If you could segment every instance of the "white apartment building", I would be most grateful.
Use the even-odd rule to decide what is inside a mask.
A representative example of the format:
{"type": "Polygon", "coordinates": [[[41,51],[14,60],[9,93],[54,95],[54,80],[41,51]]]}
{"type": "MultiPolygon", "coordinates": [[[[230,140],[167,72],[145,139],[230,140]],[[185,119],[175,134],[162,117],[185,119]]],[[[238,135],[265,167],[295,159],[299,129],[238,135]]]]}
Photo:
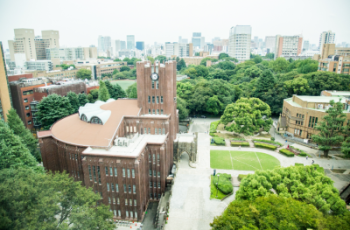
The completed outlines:
{"type": "Polygon", "coordinates": [[[301,54],[302,48],[303,38],[301,35],[289,36],[283,36],[277,35],[276,38],[276,43],[274,55],[274,59],[278,58],[279,57],[284,57],[297,56],[301,54]]]}
{"type": "Polygon", "coordinates": [[[135,48],[135,36],[133,35],[127,35],[127,49],[130,50],[134,50],[135,48]]]}
{"type": "Polygon", "coordinates": [[[77,48],[50,48],[46,49],[46,54],[47,60],[59,59],[60,61],[79,60],[97,59],[97,48],[95,47],[79,47],[77,48]]]}
{"type": "Polygon", "coordinates": [[[109,36],[101,36],[101,34],[98,38],[98,51],[101,52],[106,52],[111,50],[111,37],[109,36]]]}
{"type": "Polygon", "coordinates": [[[27,61],[25,64],[26,69],[29,70],[35,70],[48,71],[52,71],[53,69],[53,63],[49,60],[39,60],[37,61],[27,61]]]}
{"type": "Polygon", "coordinates": [[[323,45],[326,44],[334,44],[335,42],[335,33],[329,30],[330,31],[325,31],[320,34],[319,44],[319,48],[321,55],[322,53],[323,45]]]}
{"type": "Polygon", "coordinates": [[[36,60],[37,55],[36,54],[35,43],[34,39],[35,39],[34,29],[14,29],[15,36],[14,40],[9,40],[8,42],[11,60],[11,61],[15,61],[15,57],[14,54],[17,53],[24,53],[27,61],[34,60],[36,60]]]}
{"type": "Polygon", "coordinates": [[[166,42],[165,45],[165,51],[166,57],[172,57],[170,56],[174,55],[174,43],[166,42]]]}
{"type": "Polygon", "coordinates": [[[236,58],[240,61],[249,60],[250,58],[251,35],[251,26],[247,25],[237,25],[236,27],[232,27],[230,30],[229,41],[229,48],[228,53],[230,57],[232,57],[236,58]]]}
{"type": "Polygon", "coordinates": [[[266,36],[265,39],[265,48],[270,50],[268,51],[271,53],[275,52],[275,48],[276,36],[266,36]]]}

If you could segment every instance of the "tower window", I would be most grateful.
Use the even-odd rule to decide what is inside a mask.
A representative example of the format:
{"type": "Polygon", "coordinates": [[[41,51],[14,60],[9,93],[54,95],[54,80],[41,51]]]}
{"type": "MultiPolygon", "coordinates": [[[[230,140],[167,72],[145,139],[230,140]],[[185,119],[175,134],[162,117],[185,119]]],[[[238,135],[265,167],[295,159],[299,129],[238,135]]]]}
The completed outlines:
{"type": "Polygon", "coordinates": [[[159,89],[159,82],[157,80],[156,85],[156,89],[159,89]]]}
{"type": "Polygon", "coordinates": [[[163,104],[163,96],[161,96],[161,104],[163,104]]]}
{"type": "Polygon", "coordinates": [[[159,109],[157,109],[157,114],[159,114],[159,109]]]}
{"type": "Polygon", "coordinates": [[[152,103],[155,103],[155,96],[152,96],[152,103]]]}
{"type": "Polygon", "coordinates": [[[152,89],[154,89],[154,81],[152,81],[152,89]]]}
{"type": "Polygon", "coordinates": [[[151,109],[149,109],[149,114],[151,114],[151,109]]]}
{"type": "Polygon", "coordinates": [[[163,114],[163,109],[161,109],[161,114],[163,114]]]}
{"type": "Polygon", "coordinates": [[[148,103],[152,102],[151,101],[151,97],[149,95],[148,97],[148,103]]]}
{"type": "Polygon", "coordinates": [[[157,96],[157,104],[159,104],[159,96],[157,96]]]}
{"type": "Polygon", "coordinates": [[[153,109],[153,114],[155,114],[155,109],[153,109]]]}

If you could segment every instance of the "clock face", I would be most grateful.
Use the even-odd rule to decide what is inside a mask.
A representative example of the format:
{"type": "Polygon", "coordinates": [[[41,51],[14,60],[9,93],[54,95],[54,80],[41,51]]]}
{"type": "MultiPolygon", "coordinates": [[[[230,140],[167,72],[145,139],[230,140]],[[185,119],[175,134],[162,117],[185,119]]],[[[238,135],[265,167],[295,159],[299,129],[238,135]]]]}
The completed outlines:
{"type": "Polygon", "coordinates": [[[151,79],[154,81],[158,80],[158,74],[157,73],[153,73],[151,76],[151,79]]]}

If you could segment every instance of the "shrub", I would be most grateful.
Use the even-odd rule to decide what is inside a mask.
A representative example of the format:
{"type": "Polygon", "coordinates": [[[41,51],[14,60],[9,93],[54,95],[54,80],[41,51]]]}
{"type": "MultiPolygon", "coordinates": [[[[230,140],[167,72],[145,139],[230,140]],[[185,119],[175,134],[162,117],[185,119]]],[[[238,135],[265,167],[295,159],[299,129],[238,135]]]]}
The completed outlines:
{"type": "Polygon", "coordinates": [[[275,141],[275,138],[273,137],[271,137],[271,141],[275,141]]]}
{"type": "Polygon", "coordinates": [[[271,149],[271,150],[275,150],[278,148],[276,146],[262,143],[254,143],[254,146],[257,147],[271,149]]]}
{"type": "Polygon", "coordinates": [[[215,144],[218,145],[225,145],[225,139],[221,137],[213,137],[214,141],[215,144]]]}
{"type": "Polygon", "coordinates": [[[253,139],[253,141],[262,142],[273,144],[280,146],[282,146],[282,144],[281,143],[269,140],[261,139],[253,139]]]}
{"type": "Polygon", "coordinates": [[[213,133],[209,133],[209,135],[213,137],[217,137],[217,134],[213,133]]]}
{"type": "Polygon", "coordinates": [[[217,127],[219,125],[220,121],[221,120],[217,120],[219,121],[211,122],[210,127],[210,131],[208,132],[212,133],[216,133],[217,127]]]}
{"type": "Polygon", "coordinates": [[[279,152],[287,156],[288,157],[294,157],[294,153],[286,149],[280,149],[279,152]]]}
{"type": "Polygon", "coordinates": [[[231,176],[230,174],[222,173],[218,173],[215,177],[214,175],[212,182],[213,182],[215,186],[218,181],[218,188],[222,193],[227,194],[231,193],[233,190],[233,186],[231,182],[231,176]],[[219,180],[218,176],[219,174],[220,178],[219,180]]]}
{"type": "Polygon", "coordinates": [[[230,140],[239,141],[247,141],[243,138],[234,138],[230,140]]]}
{"type": "Polygon", "coordinates": [[[304,166],[304,164],[300,163],[295,163],[295,166],[304,166]]]}
{"type": "Polygon", "coordinates": [[[302,150],[299,154],[299,156],[307,157],[306,156],[308,155],[304,152],[302,150]]]}
{"type": "Polygon", "coordinates": [[[247,142],[236,142],[232,141],[231,144],[231,146],[249,146],[249,143],[247,142]]]}
{"type": "Polygon", "coordinates": [[[239,174],[238,177],[239,182],[240,181],[248,176],[244,174],[239,174]]]}

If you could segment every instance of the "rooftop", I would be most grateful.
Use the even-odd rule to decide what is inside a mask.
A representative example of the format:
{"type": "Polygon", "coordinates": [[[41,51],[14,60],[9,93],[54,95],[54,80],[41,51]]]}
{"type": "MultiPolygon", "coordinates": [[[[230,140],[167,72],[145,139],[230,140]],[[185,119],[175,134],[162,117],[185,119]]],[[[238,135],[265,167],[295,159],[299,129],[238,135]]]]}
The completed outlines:
{"type": "MultiPolygon", "coordinates": [[[[94,124],[88,123],[79,119],[79,114],[77,113],[64,118],[56,122],[51,128],[52,136],[56,139],[66,143],[83,146],[93,146],[108,147],[112,143],[112,139],[114,136],[124,116],[138,116],[140,109],[137,105],[137,100],[131,99],[119,99],[114,101],[100,105],[100,109],[110,111],[111,115],[104,125],[98,124],[94,124]]],[[[40,132],[37,134],[40,135],[40,132]]]]}
{"type": "Polygon", "coordinates": [[[336,102],[338,102],[340,98],[341,100],[342,103],[346,103],[346,98],[341,97],[335,98],[336,97],[320,96],[304,96],[294,95],[303,101],[309,102],[322,103],[330,103],[331,99],[332,100],[336,102]]]}
{"type": "Polygon", "coordinates": [[[329,93],[333,96],[350,96],[350,91],[332,91],[324,90],[329,93]]]}

